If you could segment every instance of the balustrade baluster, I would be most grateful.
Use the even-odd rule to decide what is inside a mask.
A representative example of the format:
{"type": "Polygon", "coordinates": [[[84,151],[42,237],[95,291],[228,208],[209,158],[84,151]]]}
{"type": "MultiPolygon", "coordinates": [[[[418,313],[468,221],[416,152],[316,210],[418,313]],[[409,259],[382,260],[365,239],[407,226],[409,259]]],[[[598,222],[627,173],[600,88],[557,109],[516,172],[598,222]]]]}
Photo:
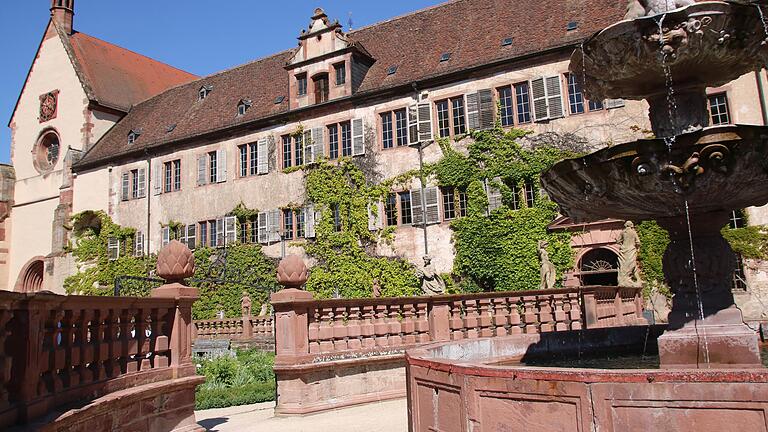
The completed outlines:
{"type": "Polygon", "coordinates": [[[508,334],[511,335],[521,334],[523,333],[521,312],[524,310],[522,305],[522,301],[520,297],[509,297],[505,299],[509,307],[509,322],[510,326],[508,330],[508,334]]]}
{"type": "Polygon", "coordinates": [[[464,302],[466,310],[464,321],[464,326],[467,330],[467,338],[472,339],[479,337],[478,325],[479,323],[478,302],[473,299],[471,300],[467,300],[464,302]]]}
{"type": "Polygon", "coordinates": [[[417,333],[416,338],[417,342],[422,343],[429,342],[431,337],[430,332],[428,316],[428,307],[427,303],[418,303],[416,306],[416,315],[417,313],[415,329],[417,333]]]}
{"type": "Polygon", "coordinates": [[[416,308],[413,303],[409,303],[402,306],[402,312],[403,316],[401,328],[403,335],[402,343],[406,345],[411,345],[415,344],[417,340],[416,332],[416,308]]]}
{"type": "Polygon", "coordinates": [[[508,334],[506,326],[509,324],[509,312],[506,298],[496,298],[492,300],[491,310],[493,311],[493,326],[492,330],[495,336],[505,336],[508,334]]]}
{"type": "Polygon", "coordinates": [[[342,306],[334,308],[333,323],[334,351],[344,351],[348,349],[347,336],[348,335],[346,322],[347,316],[347,308],[342,306]]]}
{"type": "Polygon", "coordinates": [[[555,330],[552,303],[552,295],[541,295],[537,297],[537,305],[540,328],[540,332],[549,332],[555,330]]]}
{"type": "Polygon", "coordinates": [[[357,350],[362,348],[362,343],[360,338],[361,334],[361,315],[359,306],[350,306],[347,317],[347,345],[349,350],[357,350]]]}
{"type": "Polygon", "coordinates": [[[376,346],[381,347],[387,347],[388,345],[389,323],[387,322],[388,318],[387,309],[387,305],[375,305],[375,311],[374,330],[376,337],[376,346]]]}
{"type": "Polygon", "coordinates": [[[525,333],[531,334],[538,333],[538,323],[539,325],[537,310],[537,300],[536,296],[524,296],[523,299],[525,311],[523,316],[523,320],[525,324],[525,333]]]}
{"type": "Polygon", "coordinates": [[[478,323],[480,328],[479,333],[480,337],[491,337],[494,335],[493,320],[493,311],[492,300],[488,298],[478,300],[478,308],[479,314],[478,323]]]}
{"type": "Polygon", "coordinates": [[[308,312],[308,318],[309,322],[308,326],[308,330],[309,352],[313,354],[321,352],[320,351],[319,328],[320,324],[320,313],[319,308],[315,307],[311,307],[308,312]]]}
{"type": "Polygon", "coordinates": [[[376,346],[375,339],[375,335],[373,319],[374,319],[374,305],[364,305],[362,311],[362,322],[361,326],[362,348],[372,348],[376,346]]]}
{"type": "Polygon", "coordinates": [[[461,315],[463,303],[459,300],[451,303],[451,317],[450,321],[451,337],[452,340],[459,340],[464,339],[464,321],[461,315]]]}
{"type": "Polygon", "coordinates": [[[332,308],[321,308],[320,325],[318,331],[318,336],[320,347],[320,352],[324,353],[333,352],[333,329],[332,325],[333,317],[333,312],[332,308]]]}
{"type": "Polygon", "coordinates": [[[568,324],[566,323],[567,317],[564,307],[565,294],[557,294],[553,296],[554,309],[555,331],[563,331],[568,330],[568,324]]]}

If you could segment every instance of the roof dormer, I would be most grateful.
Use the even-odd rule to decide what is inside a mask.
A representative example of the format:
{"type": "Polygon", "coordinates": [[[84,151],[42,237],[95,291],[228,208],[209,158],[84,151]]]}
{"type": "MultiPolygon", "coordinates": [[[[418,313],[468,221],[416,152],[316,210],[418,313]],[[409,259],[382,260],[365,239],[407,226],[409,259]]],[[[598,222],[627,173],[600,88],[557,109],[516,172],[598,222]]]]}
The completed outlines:
{"type": "Polygon", "coordinates": [[[285,67],[288,72],[291,92],[289,99],[291,109],[328,102],[342,97],[351,96],[357,88],[374,61],[368,52],[360,45],[349,40],[338,20],[331,22],[323,10],[319,8],[314,11],[308,28],[303,29],[299,37],[299,46],[285,67]]]}

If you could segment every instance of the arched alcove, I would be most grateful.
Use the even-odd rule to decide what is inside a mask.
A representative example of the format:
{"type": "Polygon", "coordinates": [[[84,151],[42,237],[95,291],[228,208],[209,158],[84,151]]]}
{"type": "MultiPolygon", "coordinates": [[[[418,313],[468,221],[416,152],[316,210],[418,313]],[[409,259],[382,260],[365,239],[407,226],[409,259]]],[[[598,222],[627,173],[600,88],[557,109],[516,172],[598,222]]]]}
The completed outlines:
{"type": "Polygon", "coordinates": [[[617,286],[618,266],[618,254],[613,250],[606,248],[595,248],[589,250],[582,255],[579,261],[579,267],[581,283],[584,286],[617,286]]]}
{"type": "Polygon", "coordinates": [[[27,262],[21,270],[15,286],[15,291],[19,292],[32,293],[41,291],[43,286],[45,264],[42,256],[34,258],[27,262]]]}

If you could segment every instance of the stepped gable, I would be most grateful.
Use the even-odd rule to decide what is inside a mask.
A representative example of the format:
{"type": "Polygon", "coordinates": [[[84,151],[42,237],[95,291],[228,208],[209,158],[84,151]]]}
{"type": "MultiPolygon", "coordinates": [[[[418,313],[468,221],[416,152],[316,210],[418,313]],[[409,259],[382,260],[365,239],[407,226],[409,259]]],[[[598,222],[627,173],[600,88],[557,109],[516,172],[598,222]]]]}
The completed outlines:
{"type": "MultiPolygon", "coordinates": [[[[353,98],[399,87],[409,87],[413,83],[499,62],[511,60],[574,44],[622,18],[626,7],[625,0],[456,0],[349,32],[348,40],[369,53],[376,60],[353,98]],[[440,63],[440,55],[447,52],[452,53],[451,60],[440,63]],[[394,75],[387,75],[387,69],[395,64],[398,68],[394,75]],[[502,47],[502,40],[512,37],[513,44],[502,47]],[[566,30],[570,21],[579,24],[575,30],[566,30]]],[[[249,124],[254,128],[262,127],[269,118],[288,111],[289,73],[284,67],[293,55],[292,49],[169,90],[134,107],[129,114],[98,142],[76,167],[84,170],[124,156],[142,153],[147,148],[163,148],[181,141],[204,140],[207,133],[222,132],[249,124]],[[249,99],[253,104],[244,116],[236,116],[237,103],[242,99],[249,99]],[[210,95],[203,101],[197,101],[197,94],[202,86],[213,86],[210,95]],[[141,134],[134,144],[127,145],[127,137],[131,130],[140,130],[141,134]],[[282,103],[276,105],[274,100],[282,96],[286,97],[282,103]]]]}

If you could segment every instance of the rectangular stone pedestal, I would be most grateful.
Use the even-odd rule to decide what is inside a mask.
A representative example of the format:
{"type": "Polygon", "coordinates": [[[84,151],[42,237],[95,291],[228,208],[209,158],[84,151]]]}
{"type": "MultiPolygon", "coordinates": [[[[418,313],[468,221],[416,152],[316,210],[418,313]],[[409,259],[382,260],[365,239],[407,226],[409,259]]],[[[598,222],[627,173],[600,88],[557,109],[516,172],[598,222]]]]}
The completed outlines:
{"type": "Polygon", "coordinates": [[[666,331],[658,340],[661,368],[762,368],[758,340],[758,335],[744,324],[709,325],[703,324],[699,321],[697,326],[692,322],[685,325],[682,329],[666,331]]]}

